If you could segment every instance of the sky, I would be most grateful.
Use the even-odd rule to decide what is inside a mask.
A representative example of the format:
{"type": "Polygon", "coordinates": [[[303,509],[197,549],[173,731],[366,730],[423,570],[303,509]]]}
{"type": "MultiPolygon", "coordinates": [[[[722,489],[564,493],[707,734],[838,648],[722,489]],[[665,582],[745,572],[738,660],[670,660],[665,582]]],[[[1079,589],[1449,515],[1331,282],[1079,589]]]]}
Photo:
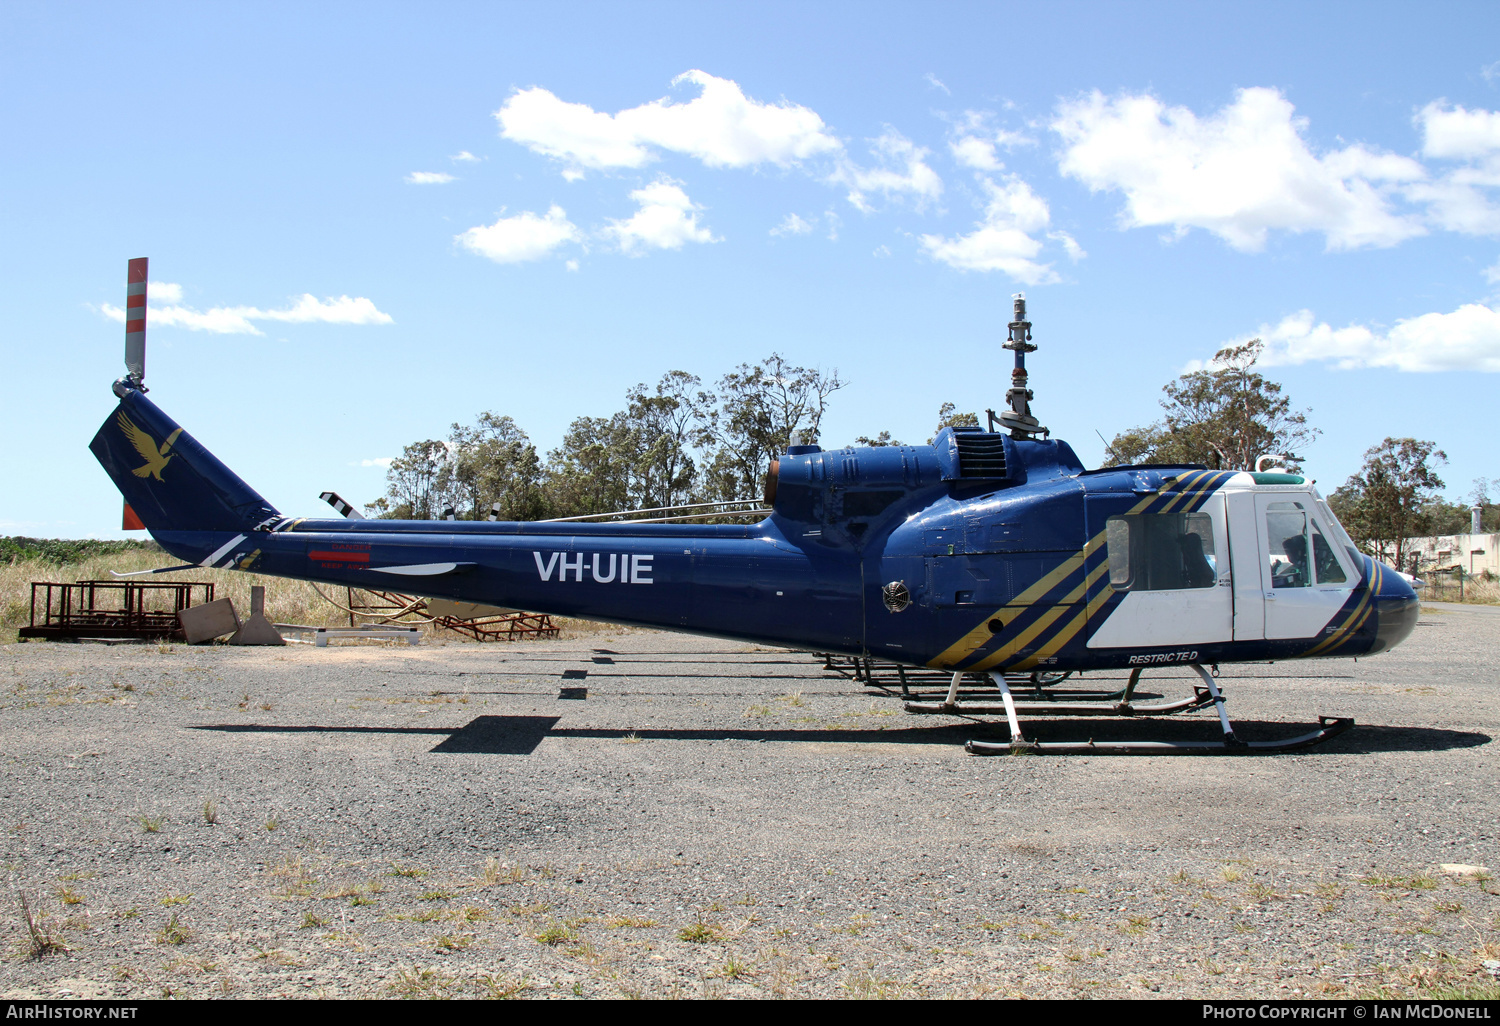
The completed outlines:
{"type": "Polygon", "coordinates": [[[825,446],[879,433],[924,443],[944,401],[977,412],[1002,406],[1011,356],[1001,349],[1014,292],[1026,293],[1038,351],[1028,359],[1037,417],[1095,467],[1109,436],[1160,417],[1161,387],[1228,345],[1263,338],[1264,367],[1322,434],[1300,454],[1326,494],[1359,469],[1363,453],[1387,436],[1433,440],[1449,458],[1439,471],[1454,499],[1499,474],[1492,395],[1500,373],[1500,7],[1492,3],[935,3],[0,4],[0,288],[7,314],[0,534],[120,538],[120,499],[86,445],[115,404],[108,385],[121,374],[126,261],[150,258],[149,396],[286,514],[326,515],[321,490],[364,504],[383,493],[388,459],[487,410],[512,416],[543,452],[558,445],[572,418],[621,410],[627,388],[680,368],[708,381],[774,353],[843,378],[823,427],[825,446]]]}

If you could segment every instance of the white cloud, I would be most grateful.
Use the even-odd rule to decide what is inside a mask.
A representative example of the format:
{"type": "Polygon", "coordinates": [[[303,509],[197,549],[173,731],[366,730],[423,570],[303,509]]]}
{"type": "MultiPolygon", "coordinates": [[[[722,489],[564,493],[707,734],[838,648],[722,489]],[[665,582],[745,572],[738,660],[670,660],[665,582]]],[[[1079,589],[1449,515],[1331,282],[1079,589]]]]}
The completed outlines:
{"type": "Polygon", "coordinates": [[[1430,219],[1441,228],[1467,234],[1500,234],[1500,209],[1488,191],[1500,187],[1500,112],[1467,109],[1461,106],[1448,107],[1447,101],[1440,100],[1427,104],[1415,119],[1424,134],[1423,154],[1432,159],[1464,160],[1465,165],[1447,171],[1434,181],[1416,183],[1406,191],[1411,200],[1428,204],[1430,219]]]}
{"type": "Polygon", "coordinates": [[[565,102],[546,89],[535,87],[515,92],[495,115],[505,138],[566,162],[572,169],[640,168],[657,158],[656,149],[689,155],[712,167],[745,167],[768,162],[783,166],[818,155],[841,152],[842,144],[825,130],[824,122],[813,110],[787,102],[768,104],[748,98],[735,82],[692,69],[672,81],[674,86],[685,81],[699,87],[699,96],[684,104],[663,98],[610,115],[583,104],[565,102]]]}
{"type": "Polygon", "coordinates": [[[877,258],[889,258],[892,254],[888,246],[883,244],[878,246],[872,251],[872,255],[877,258]]]}
{"type": "Polygon", "coordinates": [[[795,213],[789,213],[780,224],[770,230],[769,234],[776,236],[786,236],[806,234],[811,233],[814,228],[814,223],[806,220],[795,213]]]}
{"type": "Polygon", "coordinates": [[[1489,284],[1500,284],[1500,260],[1497,263],[1486,268],[1481,272],[1489,284]]]}
{"type": "Polygon", "coordinates": [[[347,295],[320,301],[310,294],[303,294],[291,309],[263,311],[246,308],[248,318],[297,323],[320,322],[346,324],[379,324],[392,323],[392,318],[376,308],[372,301],[366,298],[352,298],[347,295]]]}
{"type": "Polygon", "coordinates": [[[881,165],[864,169],[844,158],[828,180],[848,189],[848,201],[862,212],[870,212],[869,194],[879,192],[887,198],[904,195],[914,196],[919,208],[941,196],[943,189],[942,179],[925,163],[929,151],[914,144],[892,128],[872,142],[871,151],[881,165]]]}
{"type": "MultiPolygon", "coordinates": [[[[1031,234],[1044,230],[1051,220],[1048,204],[1017,176],[1012,175],[997,183],[989,179],[980,179],[989,196],[984,218],[971,233],[952,239],[935,235],[923,235],[920,239],[923,249],[933,258],[962,271],[1000,271],[1027,285],[1036,285],[1059,280],[1050,265],[1035,261],[1043,244],[1031,234]]],[[[1071,248],[1064,242],[1070,256],[1083,254],[1074,241],[1071,248]]],[[[1055,233],[1071,242],[1066,233],[1055,233]]]]}
{"type": "Polygon", "coordinates": [[[1500,234],[1500,207],[1488,197],[1486,190],[1500,185],[1500,174],[1483,168],[1463,167],[1450,171],[1434,181],[1416,184],[1405,190],[1410,200],[1428,204],[1428,216],[1432,223],[1444,229],[1465,234],[1480,235],[1500,234]]]}
{"type": "Polygon", "coordinates": [[[167,303],[181,303],[184,295],[182,285],[174,283],[150,281],[147,288],[148,300],[155,300],[167,303]]]}
{"type": "Polygon", "coordinates": [[[1500,309],[1482,304],[1466,304],[1449,313],[1429,313],[1400,321],[1388,331],[1381,332],[1359,324],[1336,329],[1326,323],[1316,323],[1312,311],[1304,310],[1288,316],[1275,326],[1263,325],[1258,333],[1267,346],[1261,362],[1269,366],[1324,361],[1340,368],[1388,367],[1407,372],[1465,371],[1500,372],[1500,309]]]}
{"type": "Polygon", "coordinates": [[[1059,242],[1064,248],[1065,254],[1075,263],[1085,258],[1087,254],[1080,245],[1069,233],[1062,231],[1054,231],[1048,233],[1047,237],[1059,242]]]}
{"type": "Polygon", "coordinates": [[[951,95],[951,90],[940,80],[933,73],[929,72],[925,76],[925,80],[934,88],[942,90],[946,94],[951,95]]]}
{"type": "Polygon", "coordinates": [[[996,172],[1003,169],[1003,164],[997,156],[995,142],[968,134],[950,142],[950,151],[959,165],[982,171],[996,172]]]}
{"type": "Polygon", "coordinates": [[[689,242],[706,243],[716,241],[711,232],[698,224],[698,213],[702,208],[692,202],[679,184],[671,179],[663,177],[649,185],[630,193],[630,198],[639,204],[637,212],[626,221],[614,220],[602,234],[615,238],[624,253],[633,254],[638,247],[676,249],[689,242]]]}
{"type": "Polygon", "coordinates": [[[509,218],[501,217],[493,225],[472,227],[456,238],[466,248],[499,263],[515,263],[544,258],[557,248],[569,242],[582,242],[582,236],[577,227],[567,219],[564,209],[554,204],[543,217],[528,211],[509,218]]]}
{"type": "Polygon", "coordinates": [[[1126,201],[1120,220],[1125,227],[1170,225],[1180,233],[1194,227],[1207,229],[1242,251],[1260,250],[1271,230],[1323,232],[1329,249],[1386,246],[1425,232],[1420,222],[1392,211],[1390,198],[1397,185],[1423,180],[1426,170],[1415,160],[1354,145],[1318,157],[1302,137],[1307,124],[1278,90],[1267,88],[1241,89],[1232,104],[1204,119],[1183,107],[1169,108],[1151,95],[1122,95],[1109,100],[1098,92],[1061,106],[1050,127],[1065,141],[1059,169],[1095,191],[1122,191],[1126,201]]]}
{"type": "Polygon", "coordinates": [[[351,464],[363,467],[375,467],[388,468],[395,459],[392,457],[379,457],[381,458],[363,459],[351,464]]]}
{"type": "Polygon", "coordinates": [[[1500,113],[1484,110],[1469,110],[1459,105],[1446,110],[1447,100],[1439,100],[1428,104],[1416,117],[1424,133],[1423,154],[1430,158],[1468,159],[1488,157],[1500,153],[1500,113]]]}
{"type": "Polygon", "coordinates": [[[990,126],[991,113],[982,111],[967,111],[963,123],[949,144],[950,152],[960,165],[984,172],[998,172],[1004,168],[998,156],[997,147],[1009,149],[1019,146],[1036,146],[1037,140],[1022,133],[994,128],[990,126]]]}
{"type": "Polygon", "coordinates": [[[404,180],[409,184],[423,185],[436,184],[445,184],[455,180],[453,175],[441,172],[429,172],[415,171],[406,176],[404,180]]]}
{"type": "Polygon", "coordinates": [[[456,154],[449,157],[450,161],[468,163],[479,162],[482,158],[477,157],[467,150],[463,150],[456,154]]]}
{"type": "Polygon", "coordinates": [[[565,269],[571,272],[577,272],[580,267],[579,261],[575,259],[570,259],[565,262],[565,269]]]}
{"type": "MultiPolygon", "coordinates": [[[[220,334],[263,335],[253,322],[266,321],[293,323],[324,323],[360,325],[393,323],[393,317],[379,310],[368,298],[343,296],[319,300],[311,294],[303,294],[287,309],[267,310],[247,306],[217,307],[204,311],[176,304],[159,307],[149,305],[152,296],[148,285],[147,327],[177,327],[220,334]]],[[[125,310],[106,303],[99,310],[107,317],[121,323],[125,322],[125,310]]],[[[160,286],[169,302],[181,299],[181,287],[167,283],[152,283],[160,286]]]]}

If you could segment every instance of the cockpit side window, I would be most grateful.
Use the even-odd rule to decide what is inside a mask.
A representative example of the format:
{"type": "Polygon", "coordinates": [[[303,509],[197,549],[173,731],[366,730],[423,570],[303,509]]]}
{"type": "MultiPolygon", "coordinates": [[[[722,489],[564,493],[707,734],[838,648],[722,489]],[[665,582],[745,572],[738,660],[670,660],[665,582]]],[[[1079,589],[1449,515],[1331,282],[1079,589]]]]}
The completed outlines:
{"type": "Polygon", "coordinates": [[[1144,591],[1178,590],[1213,587],[1217,581],[1217,566],[1211,517],[1203,513],[1168,513],[1164,514],[1134,514],[1109,518],[1106,522],[1106,540],[1111,586],[1117,590],[1144,591]]]}
{"type": "Polygon", "coordinates": [[[1347,583],[1347,577],[1337,558],[1333,546],[1321,530],[1315,518],[1311,522],[1312,529],[1313,551],[1317,584],[1347,583]]]}

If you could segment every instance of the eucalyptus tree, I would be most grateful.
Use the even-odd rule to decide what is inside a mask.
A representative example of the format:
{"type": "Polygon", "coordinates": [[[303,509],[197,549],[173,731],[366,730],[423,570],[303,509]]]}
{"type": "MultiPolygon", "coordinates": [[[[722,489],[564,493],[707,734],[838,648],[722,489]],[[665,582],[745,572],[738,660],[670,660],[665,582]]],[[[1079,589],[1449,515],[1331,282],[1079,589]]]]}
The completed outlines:
{"type": "Polygon", "coordinates": [[[707,498],[738,499],[757,495],[771,459],[785,452],[789,444],[814,444],[820,439],[822,422],[832,394],[845,386],[836,369],[830,373],[791,365],[779,354],[774,353],[756,365],[743,364],[719,380],[716,407],[704,413],[699,441],[707,451],[708,463],[703,493],[707,498]]]}
{"type": "Polygon", "coordinates": [[[1389,560],[1400,570],[1408,562],[1407,543],[1412,538],[1428,534],[1433,524],[1425,508],[1444,483],[1434,470],[1434,464],[1446,462],[1446,454],[1431,441],[1388,437],[1379,445],[1366,450],[1362,469],[1329,497],[1329,505],[1356,541],[1372,556],[1389,560]]]}
{"type": "Polygon", "coordinates": [[[1219,350],[1206,368],[1187,373],[1163,387],[1166,398],[1160,401],[1166,415],[1159,421],[1118,434],[1107,444],[1106,465],[1137,463],[1200,463],[1215,469],[1251,470],[1260,455],[1282,454],[1296,464],[1296,452],[1312,442],[1320,432],[1307,423],[1308,410],[1295,410],[1279,383],[1271,381],[1253,369],[1265,348],[1258,338],[1219,350]]]}

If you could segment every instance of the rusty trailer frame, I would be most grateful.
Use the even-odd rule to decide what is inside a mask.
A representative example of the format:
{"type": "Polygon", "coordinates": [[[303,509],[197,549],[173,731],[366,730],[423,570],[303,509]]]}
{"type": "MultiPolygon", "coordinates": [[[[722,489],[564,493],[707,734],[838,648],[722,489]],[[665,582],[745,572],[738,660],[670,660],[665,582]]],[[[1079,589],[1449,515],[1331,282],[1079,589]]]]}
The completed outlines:
{"type": "Polygon", "coordinates": [[[19,629],[19,639],[71,640],[90,639],[185,639],[177,613],[191,606],[213,601],[214,584],[205,582],[153,582],[84,580],[71,583],[55,582],[32,582],[30,625],[19,629]]]}

